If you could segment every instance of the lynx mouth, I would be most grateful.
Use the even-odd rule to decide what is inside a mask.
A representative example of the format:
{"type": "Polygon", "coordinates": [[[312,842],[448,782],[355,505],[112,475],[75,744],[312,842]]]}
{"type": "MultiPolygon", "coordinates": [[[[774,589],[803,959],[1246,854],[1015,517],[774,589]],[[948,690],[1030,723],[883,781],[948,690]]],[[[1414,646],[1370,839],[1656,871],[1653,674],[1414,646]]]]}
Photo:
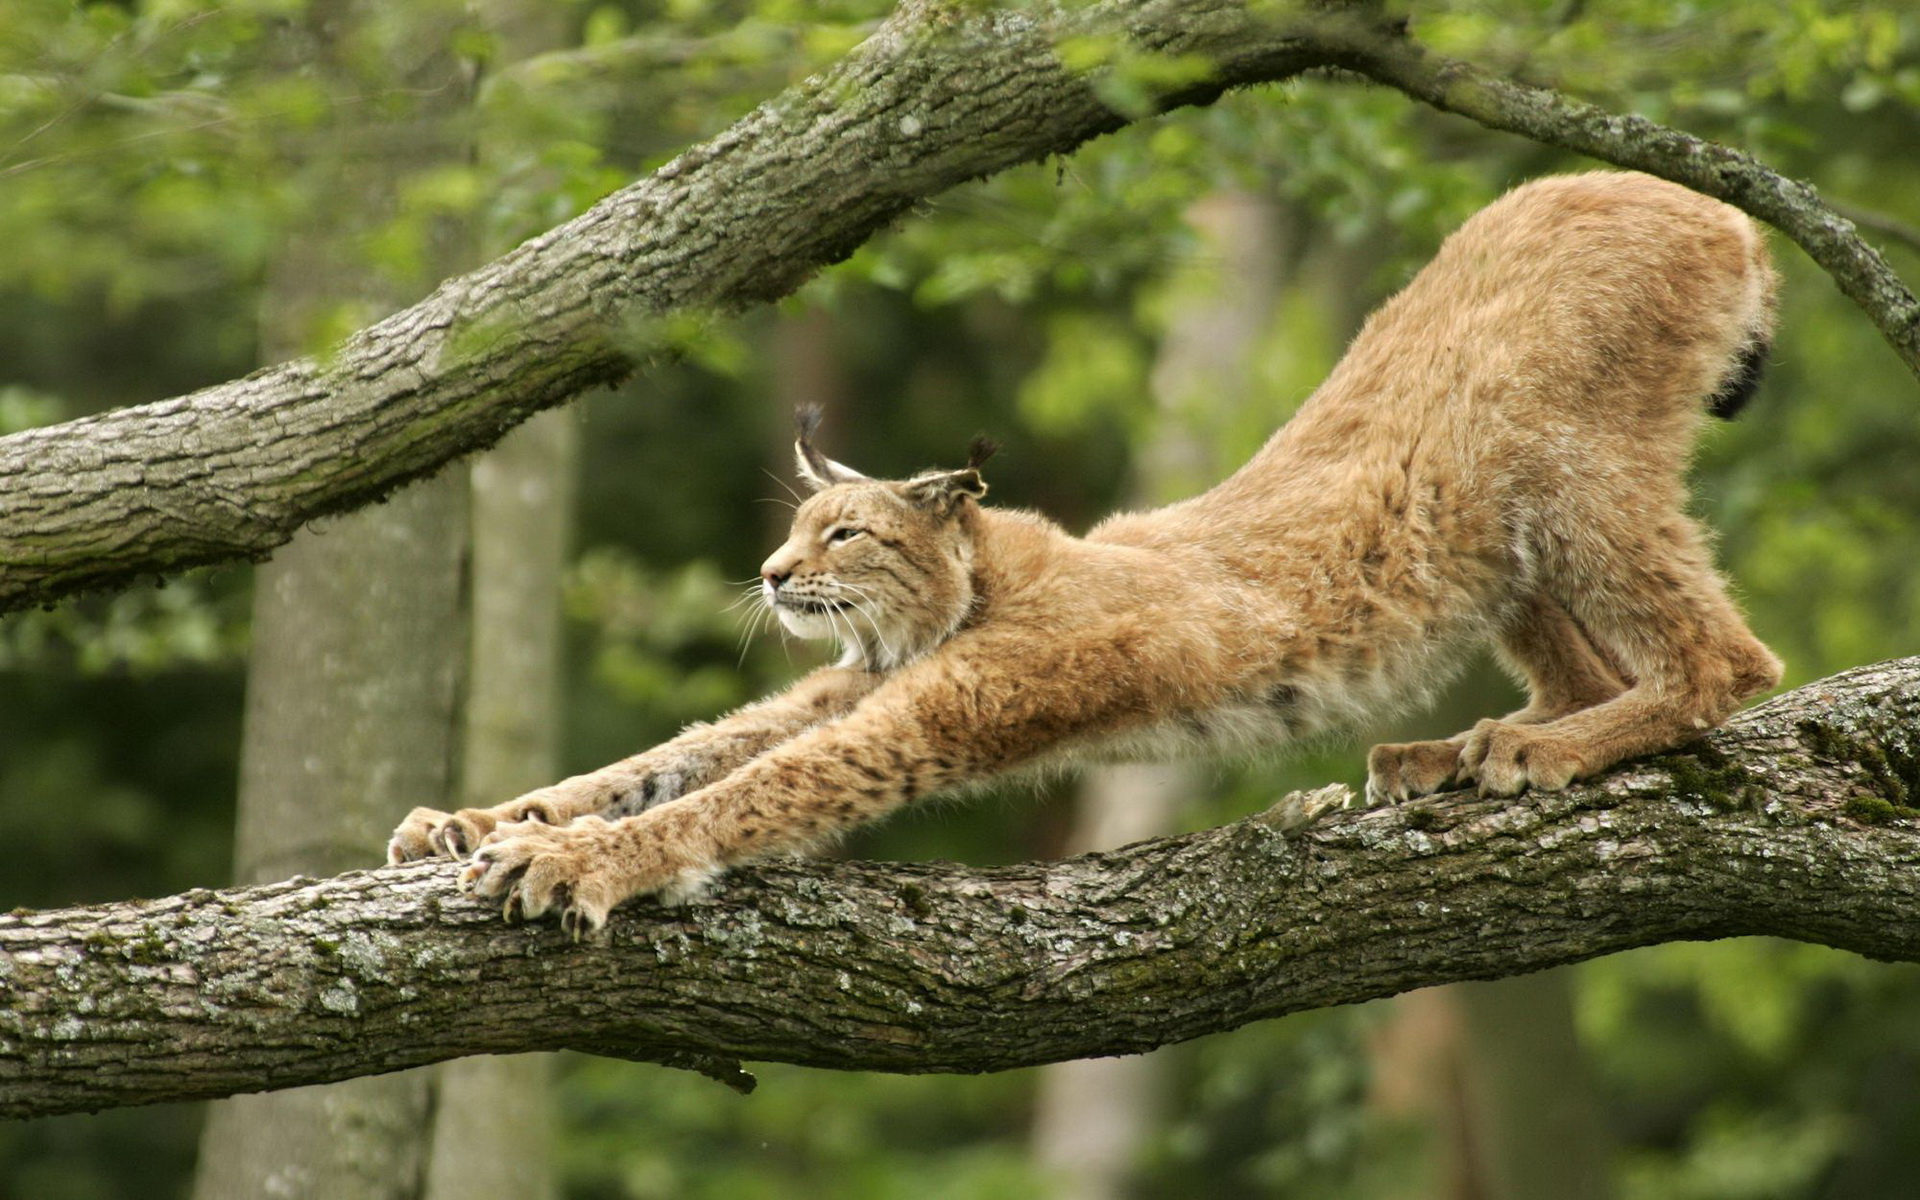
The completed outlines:
{"type": "Polygon", "coordinates": [[[854,606],[851,601],[809,597],[791,597],[776,595],[773,601],[773,606],[816,615],[851,610],[854,606]]]}

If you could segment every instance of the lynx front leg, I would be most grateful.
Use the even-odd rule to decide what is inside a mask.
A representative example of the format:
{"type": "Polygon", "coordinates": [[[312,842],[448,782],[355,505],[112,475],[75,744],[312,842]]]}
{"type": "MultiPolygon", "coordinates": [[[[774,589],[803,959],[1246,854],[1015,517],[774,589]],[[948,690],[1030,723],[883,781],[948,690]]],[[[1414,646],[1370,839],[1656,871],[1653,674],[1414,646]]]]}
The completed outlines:
{"type": "Polygon", "coordinates": [[[601,814],[614,818],[636,814],[676,799],[724,776],[757,755],[812,726],[845,713],[879,683],[881,677],[863,670],[828,668],[814,672],[782,694],[741,709],[714,723],[693,726],[662,746],[588,774],[573,777],[498,806],[464,809],[452,814],[417,807],[396,830],[388,846],[389,862],[398,863],[439,855],[466,857],[500,826],[527,823],[564,825],[586,815],[601,814]]]}
{"type": "Polygon", "coordinates": [[[613,906],[632,896],[652,893],[671,906],[698,895],[722,868],[720,850],[694,805],[670,805],[612,823],[596,816],[584,817],[567,827],[509,826],[496,831],[461,874],[461,886],[482,896],[502,899],[505,920],[535,919],[558,909],[563,929],[576,940],[604,925],[613,906]]]}
{"type": "Polygon", "coordinates": [[[957,758],[930,756],[925,731],[896,711],[880,710],[811,731],[753,760],[726,778],[681,800],[612,822],[590,816],[562,829],[536,825],[502,826],[484,842],[461,876],[461,886],[482,896],[501,899],[506,917],[537,917],[557,908],[565,927],[576,937],[602,926],[611,907],[632,896],[652,894],[671,904],[690,898],[728,867],[773,853],[807,849],[953,779],[957,758]]]}
{"type": "MultiPolygon", "coordinates": [[[[1528,706],[1497,721],[1511,727],[1549,722],[1605,702],[1622,693],[1626,686],[1565,608],[1545,594],[1536,594],[1526,603],[1512,624],[1502,633],[1498,645],[1502,658],[1525,678],[1529,693],[1528,706]]],[[[1442,740],[1376,746],[1369,752],[1367,794],[1370,804],[1396,803],[1456,786],[1470,779],[1467,752],[1480,728],[1442,740]]]]}
{"type": "Polygon", "coordinates": [[[1037,662],[1031,641],[1021,640],[1024,659],[995,648],[953,663],[923,661],[883,687],[846,717],[803,733],[680,801],[613,822],[581,820],[566,828],[504,826],[488,839],[462,874],[462,885],[481,895],[500,899],[509,915],[535,916],[557,908],[574,935],[600,927],[612,906],[633,895],[656,894],[669,901],[683,899],[730,866],[775,853],[808,849],[918,797],[1011,767],[1104,722],[1124,701],[1103,693],[1102,682],[1121,675],[1118,663],[1084,652],[1070,666],[1037,662]],[[1029,674],[1058,684],[1045,690],[1025,685],[1029,674]]]}

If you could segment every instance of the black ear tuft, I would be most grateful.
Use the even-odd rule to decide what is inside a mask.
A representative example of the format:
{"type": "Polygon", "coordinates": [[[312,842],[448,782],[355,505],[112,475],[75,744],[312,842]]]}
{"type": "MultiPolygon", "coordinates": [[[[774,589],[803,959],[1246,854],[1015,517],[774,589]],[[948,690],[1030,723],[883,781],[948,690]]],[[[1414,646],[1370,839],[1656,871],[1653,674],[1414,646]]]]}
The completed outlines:
{"type": "Polygon", "coordinates": [[[973,438],[969,447],[967,468],[977,471],[999,450],[999,445],[988,437],[981,435],[973,438]]]}
{"type": "Polygon", "coordinates": [[[804,404],[796,407],[794,414],[794,423],[798,440],[810,445],[814,437],[818,432],[823,420],[823,412],[819,404],[804,404]]]}

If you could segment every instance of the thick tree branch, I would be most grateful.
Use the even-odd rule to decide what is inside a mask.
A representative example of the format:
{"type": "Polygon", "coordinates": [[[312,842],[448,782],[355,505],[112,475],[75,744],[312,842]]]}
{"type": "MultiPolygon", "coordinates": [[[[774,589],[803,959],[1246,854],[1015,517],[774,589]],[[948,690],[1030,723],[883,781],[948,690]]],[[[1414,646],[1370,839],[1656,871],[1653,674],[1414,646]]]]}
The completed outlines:
{"type": "Polygon", "coordinates": [[[1746,156],[1631,117],[1618,116],[1425,54],[1366,0],[1123,0],[992,9],[964,0],[911,0],[832,70],[787,91],[713,139],[563,225],[347,340],[335,355],[285,364],[192,395],[0,439],[0,613],[189,566],[266,556],[311,518],[360,506],[491,442],[532,413],[624,376],[649,356],[674,350],[676,315],[734,311],[790,292],[821,266],[839,260],[914,203],[967,180],[1071,149],[1128,121],[1098,99],[1091,77],[1063,67],[1055,47],[1106,43],[1213,64],[1210,74],[1160,98],[1165,107],[1209,101],[1231,86],[1288,78],[1312,67],[1345,67],[1485,124],[1663,175],[1740,205],[1792,235],[1872,317],[1910,366],[1920,373],[1920,305],[1872,249],[1804,185],[1786,180],[1746,156]]]}
{"type": "Polygon", "coordinates": [[[913,203],[958,183],[1070,149],[1125,122],[1097,98],[1089,78],[1063,67],[1054,47],[1067,39],[1109,39],[1213,62],[1214,74],[1169,103],[1206,99],[1235,84],[1287,77],[1318,61],[1282,22],[1251,22],[1239,6],[1212,0],[1129,0],[1005,11],[940,0],[912,0],[830,71],[791,88],[726,131],[570,221],[354,336],[327,359],[302,359],[184,397],[0,438],[0,612],[195,564],[263,557],[313,517],[362,505],[493,441],[529,414],[621,377],[649,355],[673,350],[675,314],[733,311],[789,293],[822,265],[840,260],[913,203]]]}
{"type": "Polygon", "coordinates": [[[569,1048],[697,1068],[739,1083],[739,1059],[909,1072],[973,1072],[1146,1049],[1302,1009],[1356,1002],[1430,984],[1513,975],[1655,942],[1772,933],[1889,959],[1920,962],[1920,716],[1920,657],[1853,671],[1803,688],[1744,715],[1687,753],[1635,764],[1563,793],[1484,801],[1463,793],[1397,809],[1339,813],[1300,827],[1299,798],[1225,828],[1060,862],[979,871],[947,864],[781,863],[733,873],[711,900],[674,912],[643,903],[620,910],[601,941],[574,946],[551,924],[515,928],[453,888],[451,866],[425,864],[152,901],[0,917],[0,1117],[18,1117],[317,1083],[480,1053],[569,1048]]]}

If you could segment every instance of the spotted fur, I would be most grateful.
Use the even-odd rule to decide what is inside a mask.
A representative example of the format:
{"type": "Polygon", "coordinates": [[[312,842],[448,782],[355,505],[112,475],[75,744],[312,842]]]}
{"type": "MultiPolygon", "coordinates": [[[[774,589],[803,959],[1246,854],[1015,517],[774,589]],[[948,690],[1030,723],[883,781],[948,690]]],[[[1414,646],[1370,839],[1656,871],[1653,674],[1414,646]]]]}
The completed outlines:
{"type": "Polygon", "coordinates": [[[1387,802],[1467,782],[1496,795],[1550,788],[1693,737],[1778,680],[1779,664],[1748,630],[1711,565],[1704,535],[1686,513],[1682,472],[1706,407],[1745,393],[1771,321],[1774,277],[1756,228],[1732,208],[1643,175],[1599,174],[1548,179],[1518,189],[1467,222],[1413,281],[1371,318],[1324,385],[1245,467],[1205,494],[1165,508],[1116,516],[1080,538],[1033,514],[984,508],[980,453],[965,468],[874,481],[821,455],[804,425],[796,455],[812,494],[763,572],[764,597],[791,632],[840,641],[843,658],[782,694],[626,761],[489,810],[415,814],[394,836],[394,859],[475,851],[464,882],[529,917],[557,908],[575,933],[599,926],[612,906],[637,893],[684,897],[736,862],[813,845],[929,793],[1068,758],[1237,750],[1273,744],[1424,703],[1470,650],[1490,641],[1530,688],[1528,707],[1445,741],[1376,747],[1369,756],[1369,794],[1387,802]]]}

